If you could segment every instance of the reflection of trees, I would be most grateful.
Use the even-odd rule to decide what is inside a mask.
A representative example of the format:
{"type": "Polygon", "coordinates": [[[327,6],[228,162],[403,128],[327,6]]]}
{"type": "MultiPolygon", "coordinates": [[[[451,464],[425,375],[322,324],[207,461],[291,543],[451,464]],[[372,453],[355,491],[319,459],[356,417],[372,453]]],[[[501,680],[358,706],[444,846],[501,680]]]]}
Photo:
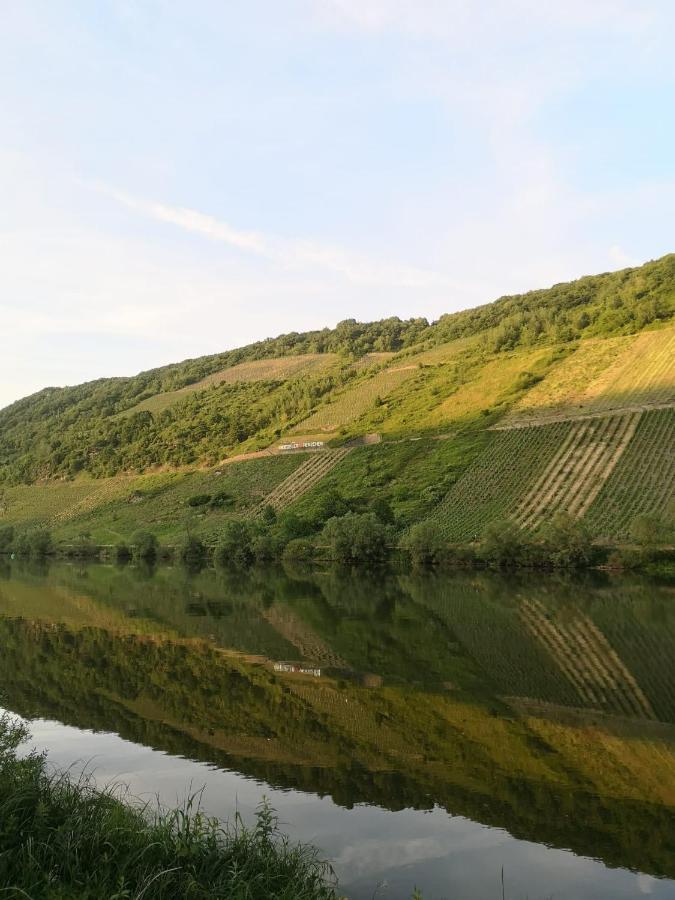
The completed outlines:
{"type": "MultiPolygon", "coordinates": [[[[339,689],[332,682],[280,681],[267,670],[230,657],[205,643],[116,634],[96,628],[70,629],[8,619],[0,620],[0,676],[9,706],[24,714],[48,716],[81,727],[113,730],[134,741],[239,771],[272,785],[329,795],[346,807],[362,801],[393,809],[441,805],[453,813],[507,829],[519,837],[562,846],[621,865],[659,874],[675,875],[675,866],[667,840],[675,830],[675,811],[664,803],[639,801],[640,785],[623,783],[619,773],[604,794],[554,739],[554,730],[545,739],[524,720],[499,715],[493,706],[458,701],[451,695],[415,691],[403,686],[369,690],[351,684],[339,689]]],[[[661,766],[666,776],[673,757],[662,744],[652,750],[645,744],[641,751],[649,756],[651,770],[661,766]]],[[[588,743],[589,773],[603,761],[603,747],[588,743]]]]}

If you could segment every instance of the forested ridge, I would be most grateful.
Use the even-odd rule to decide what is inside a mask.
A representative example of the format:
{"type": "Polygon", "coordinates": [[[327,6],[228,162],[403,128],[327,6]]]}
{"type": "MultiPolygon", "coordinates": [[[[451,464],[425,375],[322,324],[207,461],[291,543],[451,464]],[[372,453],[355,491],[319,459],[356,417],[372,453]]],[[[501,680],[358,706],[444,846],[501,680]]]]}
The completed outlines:
{"type": "Polygon", "coordinates": [[[434,324],[420,318],[403,321],[395,317],[368,324],[349,319],[332,329],[283,335],[219,354],[186,361],[125,378],[103,379],[73,387],[47,388],[0,411],[0,481],[17,484],[52,478],[70,478],[84,472],[99,478],[123,472],[140,472],[156,467],[215,463],[225,455],[268,445],[286,430],[299,424],[319,405],[354,379],[367,379],[378,367],[376,361],[363,372],[353,367],[353,362],[369,353],[399,354],[403,362],[410,355],[461,338],[477,338],[474,357],[497,356],[520,348],[570,345],[580,339],[630,334],[672,318],[675,307],[675,254],[637,268],[584,278],[547,289],[502,298],[484,306],[443,316],[434,324]],[[310,371],[285,379],[212,384],[185,394],[176,404],[157,413],[135,408],[150,397],[194,385],[218,372],[246,362],[305,354],[338,354],[338,363],[322,372],[310,371]]]}

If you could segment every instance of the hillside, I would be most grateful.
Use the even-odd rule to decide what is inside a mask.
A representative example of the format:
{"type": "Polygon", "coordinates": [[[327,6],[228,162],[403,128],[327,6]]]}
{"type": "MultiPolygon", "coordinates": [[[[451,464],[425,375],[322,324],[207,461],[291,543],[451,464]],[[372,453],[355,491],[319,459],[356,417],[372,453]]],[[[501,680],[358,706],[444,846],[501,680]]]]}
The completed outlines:
{"type": "Polygon", "coordinates": [[[391,319],[365,325],[350,319],[331,329],[270,339],[243,348],[146,372],[134,377],[105,379],[75,387],[46,389],[0,411],[0,523],[49,525],[67,540],[85,532],[107,544],[127,537],[141,524],[170,541],[190,528],[209,537],[230,517],[251,517],[269,501],[279,511],[290,510],[319,527],[332,510],[366,509],[375,497],[388,501],[400,528],[430,517],[451,541],[473,540],[492,520],[509,516],[525,528],[536,529],[559,509],[584,519],[598,538],[623,539],[637,514],[672,518],[675,432],[675,254],[635,269],[585,278],[442,317],[439,321],[391,319]],[[222,499],[198,510],[187,502],[197,494],[222,499]],[[344,445],[348,453],[311,457],[344,445]],[[297,451],[279,452],[281,443],[299,444],[297,451]],[[325,444],[304,452],[303,442],[325,444]]]}

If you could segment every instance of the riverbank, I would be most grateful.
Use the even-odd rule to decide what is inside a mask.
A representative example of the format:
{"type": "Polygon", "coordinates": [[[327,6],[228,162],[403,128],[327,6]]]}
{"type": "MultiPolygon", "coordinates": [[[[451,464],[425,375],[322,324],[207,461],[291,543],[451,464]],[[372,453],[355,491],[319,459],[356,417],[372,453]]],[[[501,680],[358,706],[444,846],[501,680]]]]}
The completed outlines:
{"type": "Polygon", "coordinates": [[[226,898],[230,900],[337,900],[338,896],[331,869],[312,847],[292,844],[278,829],[274,812],[265,804],[259,809],[255,826],[247,829],[240,820],[228,828],[202,814],[196,806],[164,812],[147,806],[140,808],[120,798],[117,791],[98,791],[89,779],[72,780],[67,773],[50,773],[44,756],[33,753],[22,757],[18,750],[29,737],[23,725],[5,715],[0,718],[0,883],[9,893],[33,898],[97,900],[104,897],[119,900],[175,900],[179,898],[226,898]]]}

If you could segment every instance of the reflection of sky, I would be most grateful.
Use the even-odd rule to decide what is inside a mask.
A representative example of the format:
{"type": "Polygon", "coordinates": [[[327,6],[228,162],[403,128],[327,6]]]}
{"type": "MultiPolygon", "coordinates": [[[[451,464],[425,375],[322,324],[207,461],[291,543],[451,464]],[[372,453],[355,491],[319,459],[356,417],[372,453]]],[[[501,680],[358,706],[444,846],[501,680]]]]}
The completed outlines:
{"type": "Polygon", "coordinates": [[[40,719],[30,724],[36,748],[49,750],[49,760],[59,767],[73,766],[75,773],[85,766],[102,783],[118,781],[129,785],[132,794],[147,801],[158,795],[166,805],[180,803],[190,794],[204,788],[204,807],[208,813],[226,819],[237,809],[247,820],[265,794],[279,813],[285,831],[294,839],[316,843],[333,862],[343,889],[352,900],[369,900],[377,888],[377,898],[408,899],[415,885],[423,887],[425,900],[460,897],[464,900],[482,900],[501,897],[501,867],[508,900],[545,900],[626,900],[647,895],[657,900],[675,897],[675,883],[606,867],[593,860],[512,838],[506,832],[448,815],[442,810],[392,812],[360,805],[349,810],[336,806],[331,800],[296,791],[273,790],[240,775],[136,745],[111,734],[83,731],[40,719]]]}

